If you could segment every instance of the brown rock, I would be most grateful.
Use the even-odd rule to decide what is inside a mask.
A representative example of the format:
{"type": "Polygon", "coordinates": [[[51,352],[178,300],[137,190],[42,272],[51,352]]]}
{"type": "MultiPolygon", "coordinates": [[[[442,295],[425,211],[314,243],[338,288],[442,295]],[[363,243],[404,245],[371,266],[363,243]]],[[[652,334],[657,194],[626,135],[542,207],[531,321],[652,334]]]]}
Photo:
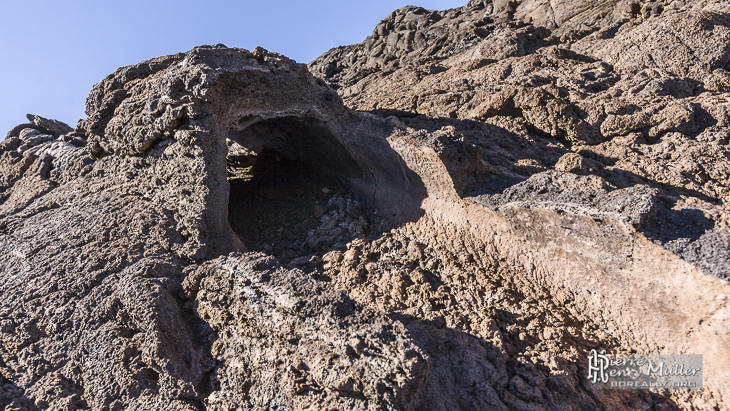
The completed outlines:
{"type": "Polygon", "coordinates": [[[391,13],[362,44],[331,49],[307,68],[275,53],[208,46],[119,69],[94,87],[87,101],[87,116],[76,129],[36,116],[12,130],[0,145],[0,408],[7,409],[545,409],[667,409],[728,407],[729,386],[730,158],[730,95],[725,84],[728,60],[728,6],[722,1],[475,1],[443,13],[409,6],[391,13]],[[618,353],[703,353],[705,389],[688,391],[597,390],[586,378],[586,353],[593,348],[618,353]]]}

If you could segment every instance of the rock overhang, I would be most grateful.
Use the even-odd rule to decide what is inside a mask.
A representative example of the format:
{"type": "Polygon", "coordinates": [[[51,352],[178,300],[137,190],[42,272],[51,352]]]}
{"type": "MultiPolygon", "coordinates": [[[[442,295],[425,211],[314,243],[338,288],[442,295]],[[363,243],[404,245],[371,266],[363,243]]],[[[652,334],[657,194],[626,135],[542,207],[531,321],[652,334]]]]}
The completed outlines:
{"type": "Polygon", "coordinates": [[[158,171],[158,178],[164,181],[185,180],[194,184],[184,190],[195,205],[194,218],[201,221],[199,246],[194,259],[245,249],[230,228],[226,217],[230,186],[227,180],[226,161],[230,140],[257,154],[266,149],[290,160],[313,163],[328,170],[372,203],[371,209],[386,219],[403,221],[419,213],[419,182],[384,140],[391,126],[381,119],[347,110],[338,95],[322,81],[310,75],[306,66],[260,48],[250,51],[217,45],[197,47],[188,52],[151,60],[120,69],[93,87],[87,102],[87,119],[80,121],[78,130],[87,136],[89,154],[100,161],[123,162],[142,158],[158,171]],[[400,193],[395,200],[392,193],[400,193]]]}

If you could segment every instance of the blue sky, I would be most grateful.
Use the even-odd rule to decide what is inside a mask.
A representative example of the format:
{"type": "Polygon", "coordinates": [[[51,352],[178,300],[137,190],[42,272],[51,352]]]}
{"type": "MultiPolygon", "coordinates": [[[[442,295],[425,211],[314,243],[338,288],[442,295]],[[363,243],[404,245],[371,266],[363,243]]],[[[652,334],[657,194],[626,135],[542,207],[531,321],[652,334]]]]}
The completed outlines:
{"type": "Polygon", "coordinates": [[[411,4],[430,9],[442,10],[465,5],[469,0],[409,0],[329,1],[322,0],[296,1],[273,0],[265,1],[138,1],[56,1],[0,0],[0,140],[12,126],[25,122],[25,113],[31,113],[63,121],[74,127],[79,119],[84,117],[84,101],[92,86],[119,67],[136,63],[150,58],[188,50],[197,45],[222,43],[228,46],[252,49],[257,46],[281,53],[300,62],[307,63],[332,47],[360,42],[371,33],[377,23],[395,9],[411,4]]]}

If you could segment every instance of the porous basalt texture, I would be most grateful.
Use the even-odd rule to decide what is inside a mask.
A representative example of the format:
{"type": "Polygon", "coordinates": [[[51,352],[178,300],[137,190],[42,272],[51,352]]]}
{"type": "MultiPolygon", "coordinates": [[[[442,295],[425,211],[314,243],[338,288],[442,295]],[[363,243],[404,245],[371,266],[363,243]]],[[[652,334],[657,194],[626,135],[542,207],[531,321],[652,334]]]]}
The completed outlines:
{"type": "MultiPolygon", "coordinates": [[[[410,7],[399,9],[386,18],[364,43],[333,49],[310,64],[312,72],[332,85],[351,107],[399,117],[410,126],[432,130],[448,125],[455,127],[454,144],[462,155],[455,181],[480,176],[463,195],[478,198],[484,203],[534,201],[534,191],[559,193],[564,178],[532,177],[548,170],[602,178],[610,191],[642,186],[655,193],[650,214],[661,216],[659,225],[635,214],[636,226],[650,238],[714,276],[727,278],[730,271],[730,238],[727,233],[730,163],[728,152],[730,113],[726,83],[730,56],[730,10],[726,2],[617,2],[484,2],[472,1],[465,7],[439,12],[410,7]],[[428,120],[425,116],[463,121],[428,120]],[[529,179],[506,194],[503,190],[529,179]]],[[[582,204],[587,200],[559,198],[543,194],[538,203],[582,204]]],[[[587,196],[592,182],[584,178],[585,190],[587,196]]]]}
{"type": "MultiPolygon", "coordinates": [[[[441,267],[436,278],[448,283],[450,297],[478,301],[488,294],[455,291],[476,276],[474,288],[505,284],[488,273],[500,273],[493,266],[511,266],[510,277],[526,278],[549,293],[536,301],[559,301],[558,309],[582,324],[598,324],[616,338],[616,347],[643,352],[718,353],[717,361],[727,361],[714,344],[728,344],[727,282],[730,269],[730,234],[729,217],[730,167],[727,71],[730,60],[730,7],[721,1],[665,1],[549,2],[529,1],[472,1],[464,7],[443,11],[430,11],[410,6],[394,11],[360,44],[332,49],[310,64],[310,70],[337,90],[349,107],[386,116],[402,124],[401,131],[388,138],[428,186],[424,209],[435,222],[420,229],[428,233],[418,238],[404,228],[392,234],[401,244],[429,244],[441,223],[466,243],[422,253],[436,267],[457,259],[442,253],[461,249],[456,272],[467,272],[450,281],[441,267]],[[698,337],[710,317],[716,331],[698,337]],[[496,260],[488,269],[471,266],[496,260]]],[[[708,365],[719,376],[704,379],[715,388],[700,393],[672,394],[673,407],[723,406],[728,396],[720,368],[708,365]]],[[[421,310],[419,281],[403,277],[402,295],[377,293],[361,298],[385,304],[385,310],[421,310]]],[[[546,395],[530,397],[518,406],[501,393],[502,402],[512,408],[560,408],[546,395]]],[[[436,310],[444,317],[472,312],[470,319],[452,319],[460,328],[484,311],[459,301],[455,310],[436,310]]],[[[359,262],[360,276],[382,278],[375,266],[359,262]]],[[[507,287],[529,298],[535,291],[527,284],[507,287]]],[[[544,365],[537,354],[521,352],[510,355],[544,365]]],[[[351,246],[351,253],[364,253],[381,245],[351,246]]],[[[369,280],[356,287],[350,279],[342,289],[368,287],[369,280]]],[[[608,334],[586,338],[608,344],[608,334]]],[[[450,403],[445,408],[470,408],[450,403]]],[[[502,330],[504,319],[494,319],[502,330]]],[[[470,335],[480,335],[474,324],[470,335]]]]}
{"type": "Polygon", "coordinates": [[[460,8],[438,12],[408,6],[389,15],[363,44],[333,49],[307,67],[275,53],[207,46],[121,68],[94,87],[87,101],[87,116],[76,129],[35,115],[10,131],[0,148],[0,408],[9,410],[394,409],[402,410],[545,409],[724,409],[729,405],[730,381],[730,268],[728,110],[730,101],[728,3],[713,1],[473,1],[460,8]],[[683,391],[601,390],[587,380],[587,354],[592,348],[617,353],[704,354],[704,389],[683,391]]]}
{"type": "Polygon", "coordinates": [[[208,409],[263,409],[277,407],[300,409],[383,409],[390,408],[412,410],[429,374],[430,362],[428,357],[411,338],[403,324],[377,312],[358,305],[343,293],[334,292],[324,283],[297,269],[284,270],[273,257],[254,254],[222,258],[191,273],[186,283],[188,291],[195,294],[198,313],[218,336],[212,347],[212,356],[220,363],[211,376],[215,389],[207,401],[208,409]]]}

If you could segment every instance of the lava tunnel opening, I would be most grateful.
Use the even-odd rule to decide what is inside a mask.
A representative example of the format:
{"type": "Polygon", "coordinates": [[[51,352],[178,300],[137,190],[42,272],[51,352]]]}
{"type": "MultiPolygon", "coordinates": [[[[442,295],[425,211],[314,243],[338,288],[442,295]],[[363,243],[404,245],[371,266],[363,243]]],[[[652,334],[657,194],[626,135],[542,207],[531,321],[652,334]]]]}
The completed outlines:
{"type": "Polygon", "coordinates": [[[315,121],[296,118],[271,119],[251,123],[251,119],[241,119],[242,126],[232,128],[228,135],[228,154],[226,163],[230,188],[228,219],[230,226],[250,251],[260,251],[275,256],[284,264],[337,248],[344,248],[351,239],[366,236],[369,226],[362,196],[354,187],[354,182],[362,179],[362,171],[345,147],[325,126],[315,121]]]}

